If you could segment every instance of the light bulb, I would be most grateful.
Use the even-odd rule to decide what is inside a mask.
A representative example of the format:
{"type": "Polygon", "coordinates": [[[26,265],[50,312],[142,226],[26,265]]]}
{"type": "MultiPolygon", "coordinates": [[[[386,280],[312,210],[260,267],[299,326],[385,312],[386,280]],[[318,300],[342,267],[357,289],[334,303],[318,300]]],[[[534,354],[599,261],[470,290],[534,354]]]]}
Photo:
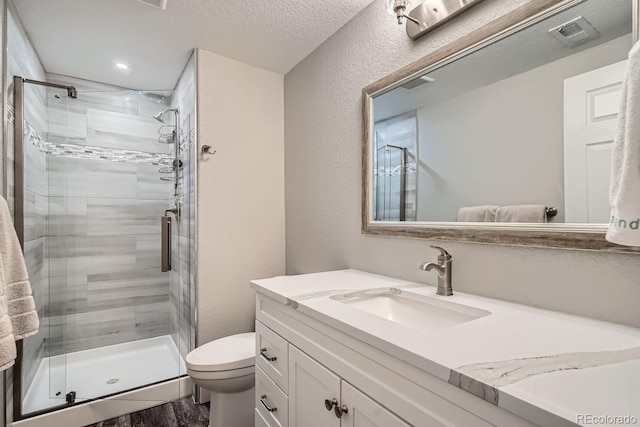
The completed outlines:
{"type": "Polygon", "coordinates": [[[395,16],[396,14],[395,10],[394,10],[396,2],[396,0],[385,0],[387,9],[387,12],[391,15],[395,16]]]}
{"type": "Polygon", "coordinates": [[[402,24],[405,12],[409,10],[411,2],[410,0],[386,0],[387,10],[391,15],[396,16],[398,20],[398,24],[402,24]]]}

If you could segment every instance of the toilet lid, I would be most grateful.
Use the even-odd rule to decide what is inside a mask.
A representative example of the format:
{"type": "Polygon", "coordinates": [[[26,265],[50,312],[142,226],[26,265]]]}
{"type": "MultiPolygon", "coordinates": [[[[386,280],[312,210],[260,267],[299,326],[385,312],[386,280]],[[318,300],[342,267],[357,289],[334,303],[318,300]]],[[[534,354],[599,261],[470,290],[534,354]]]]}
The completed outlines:
{"type": "Polygon", "coordinates": [[[185,359],[187,368],[196,371],[219,371],[237,369],[243,368],[255,365],[255,333],[251,332],[229,336],[207,343],[197,348],[189,353],[185,359]]]}

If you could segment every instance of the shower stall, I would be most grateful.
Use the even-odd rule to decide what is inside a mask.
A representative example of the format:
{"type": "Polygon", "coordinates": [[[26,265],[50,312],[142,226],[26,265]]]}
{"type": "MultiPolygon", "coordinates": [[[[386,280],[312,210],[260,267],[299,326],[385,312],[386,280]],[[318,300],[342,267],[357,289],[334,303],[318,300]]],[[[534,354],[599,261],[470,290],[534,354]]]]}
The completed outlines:
{"type": "Polygon", "coordinates": [[[379,221],[416,221],[416,208],[417,182],[416,178],[417,166],[417,123],[415,111],[397,116],[376,121],[374,136],[375,149],[374,154],[374,220],[379,221]]]}
{"type": "MultiPolygon", "coordinates": [[[[194,278],[193,265],[195,218],[194,199],[194,102],[178,90],[146,92],[126,90],[104,90],[105,86],[82,81],[80,85],[60,77],[55,83],[13,77],[13,107],[9,107],[8,141],[13,141],[9,177],[9,200],[14,209],[14,220],[24,251],[41,326],[38,334],[18,342],[18,358],[13,375],[15,420],[159,384],[175,384],[173,398],[180,398],[179,378],[185,378],[184,358],[193,345],[194,278]],[[163,233],[161,225],[168,220],[175,226],[163,233]]],[[[147,398],[137,393],[136,400],[147,398]]]]}

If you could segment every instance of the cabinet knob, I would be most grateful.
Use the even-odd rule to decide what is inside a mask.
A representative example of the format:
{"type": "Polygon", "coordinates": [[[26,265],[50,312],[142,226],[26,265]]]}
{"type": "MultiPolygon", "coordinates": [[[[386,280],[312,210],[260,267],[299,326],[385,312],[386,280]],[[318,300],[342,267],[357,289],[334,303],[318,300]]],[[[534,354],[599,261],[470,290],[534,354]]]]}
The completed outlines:
{"type": "Polygon", "coordinates": [[[325,406],[328,411],[331,411],[334,406],[338,409],[338,402],[336,398],[335,398],[331,400],[327,399],[325,399],[325,406]]]}
{"type": "Polygon", "coordinates": [[[349,411],[347,406],[343,404],[340,408],[336,405],[334,409],[334,412],[337,418],[341,418],[344,414],[348,414],[349,411]]]}

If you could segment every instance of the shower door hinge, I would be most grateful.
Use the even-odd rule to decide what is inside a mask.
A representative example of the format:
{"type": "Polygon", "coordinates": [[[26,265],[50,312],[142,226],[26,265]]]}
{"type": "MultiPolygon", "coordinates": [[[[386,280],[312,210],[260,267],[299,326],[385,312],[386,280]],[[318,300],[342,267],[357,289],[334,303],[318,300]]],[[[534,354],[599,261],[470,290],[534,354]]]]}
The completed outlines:
{"type": "Polygon", "coordinates": [[[71,404],[75,403],[76,397],[76,392],[74,391],[72,391],[66,394],[66,402],[67,404],[71,404]]]}

